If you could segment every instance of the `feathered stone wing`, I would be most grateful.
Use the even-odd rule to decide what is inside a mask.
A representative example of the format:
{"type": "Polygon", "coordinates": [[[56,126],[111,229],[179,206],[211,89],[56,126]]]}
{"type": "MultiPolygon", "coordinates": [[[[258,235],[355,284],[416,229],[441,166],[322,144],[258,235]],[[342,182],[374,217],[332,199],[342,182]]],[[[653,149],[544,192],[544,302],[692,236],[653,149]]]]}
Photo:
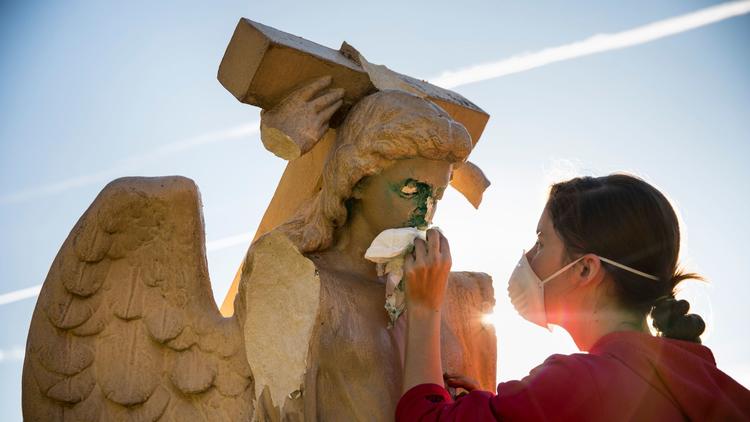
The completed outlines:
{"type": "Polygon", "coordinates": [[[113,181],[99,195],[77,223],[55,259],[40,294],[30,327],[23,373],[23,410],[25,420],[38,421],[162,420],[197,421],[249,420],[253,410],[253,384],[244,349],[241,331],[235,318],[222,318],[215,304],[208,277],[201,204],[197,186],[189,179],[178,177],[124,178],[113,181]]]}

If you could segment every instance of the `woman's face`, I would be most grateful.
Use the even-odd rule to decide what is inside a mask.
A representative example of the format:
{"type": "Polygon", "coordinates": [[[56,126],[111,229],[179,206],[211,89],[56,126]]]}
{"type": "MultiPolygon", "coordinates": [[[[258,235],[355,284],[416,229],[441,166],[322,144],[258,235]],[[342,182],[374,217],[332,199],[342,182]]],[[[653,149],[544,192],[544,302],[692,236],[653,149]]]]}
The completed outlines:
{"type": "MultiPolygon", "coordinates": [[[[562,268],[571,261],[567,258],[563,241],[555,230],[548,211],[545,207],[537,226],[537,240],[533,247],[525,254],[532,269],[540,280],[544,280],[562,268]]],[[[544,288],[546,313],[550,323],[557,323],[565,308],[563,299],[572,287],[570,280],[571,276],[579,266],[575,266],[560,274],[545,284],[544,288]]]]}
{"type": "Polygon", "coordinates": [[[354,197],[359,203],[357,210],[375,233],[391,228],[408,227],[426,228],[431,222],[438,201],[442,196],[450,180],[452,167],[450,162],[420,158],[410,158],[396,161],[393,165],[387,168],[380,173],[367,178],[355,188],[354,197]]]}
{"type": "Polygon", "coordinates": [[[564,266],[565,251],[563,242],[555,230],[547,209],[545,208],[540,218],[536,228],[537,236],[537,240],[531,249],[526,252],[526,256],[533,270],[538,277],[543,280],[564,266]]]}

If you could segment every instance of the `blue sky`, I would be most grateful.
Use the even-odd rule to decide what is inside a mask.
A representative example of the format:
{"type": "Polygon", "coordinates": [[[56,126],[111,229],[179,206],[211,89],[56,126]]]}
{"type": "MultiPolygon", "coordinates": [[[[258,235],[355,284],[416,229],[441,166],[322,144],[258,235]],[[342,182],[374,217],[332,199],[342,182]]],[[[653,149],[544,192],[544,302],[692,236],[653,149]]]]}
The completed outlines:
{"type": "MultiPolygon", "coordinates": [[[[0,294],[42,283],[58,250],[76,221],[108,180],[123,176],[180,174],[194,179],[201,189],[208,241],[254,232],[285,163],[264,150],[256,134],[249,129],[258,119],[258,109],[237,102],[216,80],[217,67],[239,17],[244,16],[336,49],[346,39],[371,61],[420,78],[581,40],[596,34],[616,32],[708,7],[718,2],[695,1],[565,2],[247,2],[69,2],[5,1],[0,6],[0,226],[5,241],[0,244],[0,294]],[[225,131],[239,128],[246,136],[227,136],[225,131]]],[[[714,351],[719,367],[750,386],[750,342],[745,335],[747,314],[746,242],[750,236],[748,187],[750,140],[750,14],[645,44],[581,58],[455,88],[492,115],[489,124],[471,158],[493,181],[478,212],[453,191],[446,194],[435,219],[451,240],[455,269],[487,272],[495,278],[500,380],[520,377],[551,353],[575,351],[564,332],[547,333],[517,318],[504,295],[506,281],[523,248],[530,248],[548,184],[560,178],[582,174],[600,175],[623,170],[638,174],[665,191],[680,212],[684,226],[683,263],[706,276],[710,284],[688,286],[685,294],[710,325],[703,341],[714,351]]],[[[21,355],[35,298],[0,305],[0,402],[9,420],[20,420],[21,355]]],[[[209,252],[209,267],[216,299],[221,302],[247,245],[241,243],[209,252]]]]}

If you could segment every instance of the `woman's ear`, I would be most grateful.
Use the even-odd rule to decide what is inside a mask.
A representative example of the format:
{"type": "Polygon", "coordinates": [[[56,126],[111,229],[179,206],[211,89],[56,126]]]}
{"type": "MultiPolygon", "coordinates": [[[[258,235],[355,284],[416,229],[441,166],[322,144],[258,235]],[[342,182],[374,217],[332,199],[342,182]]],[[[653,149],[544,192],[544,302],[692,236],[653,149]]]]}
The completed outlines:
{"type": "Polygon", "coordinates": [[[581,260],[578,271],[576,273],[580,285],[586,285],[592,283],[599,283],[603,278],[604,273],[601,265],[601,261],[597,255],[593,254],[585,254],[581,260]]]}

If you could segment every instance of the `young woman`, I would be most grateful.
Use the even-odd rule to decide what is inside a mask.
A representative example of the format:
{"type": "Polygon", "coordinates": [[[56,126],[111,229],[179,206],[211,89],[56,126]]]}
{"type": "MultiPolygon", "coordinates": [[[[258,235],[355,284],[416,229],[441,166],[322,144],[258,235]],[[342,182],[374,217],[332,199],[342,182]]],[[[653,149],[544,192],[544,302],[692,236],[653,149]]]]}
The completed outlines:
{"type": "MultiPolygon", "coordinates": [[[[440,361],[440,313],[451,263],[448,241],[436,231],[429,231],[427,242],[416,242],[414,255],[406,261],[408,333],[403,394],[396,410],[396,420],[750,420],[750,392],[717,368],[711,350],[699,343],[705,324],[699,315],[689,314],[687,301],[674,299],[675,288],[682,280],[701,277],[683,272],[677,267],[680,242],[678,221],[671,205],[657,189],[637,177],[618,175],[576,178],[553,186],[537,227],[538,241],[524,254],[509,280],[508,293],[515,308],[525,319],[545,327],[550,323],[564,327],[583,353],[551,356],[522,380],[500,383],[496,394],[475,390],[454,401],[446,391],[440,361]],[[651,336],[646,320],[650,314],[658,336],[651,336]]],[[[469,380],[447,377],[448,385],[472,388],[469,380]]]]}

